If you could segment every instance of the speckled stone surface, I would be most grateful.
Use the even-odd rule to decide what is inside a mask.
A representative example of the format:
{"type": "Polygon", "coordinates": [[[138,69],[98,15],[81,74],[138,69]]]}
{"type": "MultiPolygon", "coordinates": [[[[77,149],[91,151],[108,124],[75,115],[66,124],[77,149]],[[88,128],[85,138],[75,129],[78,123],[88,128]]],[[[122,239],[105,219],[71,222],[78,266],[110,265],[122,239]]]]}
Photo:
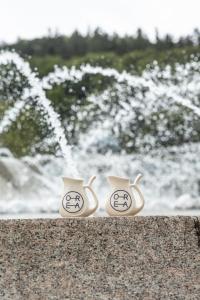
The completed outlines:
{"type": "Polygon", "coordinates": [[[100,300],[109,299],[115,300],[142,299],[200,299],[200,220],[196,217],[142,217],[128,218],[121,218],[58,219],[16,220],[0,220],[0,299],[35,299],[79,299],[96,299],[100,300]]]}

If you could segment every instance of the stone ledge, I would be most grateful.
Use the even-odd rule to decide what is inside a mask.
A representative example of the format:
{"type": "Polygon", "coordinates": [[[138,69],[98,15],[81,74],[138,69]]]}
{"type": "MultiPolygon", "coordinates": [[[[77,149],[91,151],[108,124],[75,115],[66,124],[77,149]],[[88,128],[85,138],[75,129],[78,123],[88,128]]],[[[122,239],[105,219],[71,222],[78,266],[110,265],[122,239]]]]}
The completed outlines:
{"type": "Polygon", "coordinates": [[[120,218],[55,219],[15,220],[0,220],[0,299],[68,299],[72,300],[79,299],[95,300],[112,299],[116,300],[141,299],[199,299],[200,289],[200,220],[196,217],[139,217],[131,218],[124,217],[120,218]]]}

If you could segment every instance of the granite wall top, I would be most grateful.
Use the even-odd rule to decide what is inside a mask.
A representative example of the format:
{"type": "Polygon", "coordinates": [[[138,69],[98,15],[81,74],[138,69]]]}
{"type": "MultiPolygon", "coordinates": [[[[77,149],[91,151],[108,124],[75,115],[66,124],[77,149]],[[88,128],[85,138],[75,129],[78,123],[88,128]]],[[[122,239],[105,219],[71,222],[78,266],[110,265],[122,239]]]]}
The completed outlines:
{"type": "Polygon", "coordinates": [[[6,220],[0,220],[0,299],[35,299],[79,299],[96,300],[110,299],[114,300],[143,299],[200,299],[200,220],[196,217],[118,217],[109,218],[65,219],[6,220]]]}

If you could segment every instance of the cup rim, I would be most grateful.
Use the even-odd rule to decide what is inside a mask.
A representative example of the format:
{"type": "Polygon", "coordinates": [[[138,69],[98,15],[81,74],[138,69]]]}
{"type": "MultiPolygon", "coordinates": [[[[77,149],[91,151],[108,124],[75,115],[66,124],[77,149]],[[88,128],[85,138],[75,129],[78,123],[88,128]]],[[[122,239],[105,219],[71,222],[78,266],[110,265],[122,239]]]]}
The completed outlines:
{"type": "Polygon", "coordinates": [[[107,176],[108,181],[110,179],[124,180],[122,181],[125,181],[130,182],[130,178],[126,177],[117,176],[113,175],[111,175],[107,176]]]}
{"type": "Polygon", "coordinates": [[[82,182],[85,180],[82,178],[73,178],[75,177],[62,176],[62,179],[65,180],[65,179],[71,181],[78,182],[82,182]]]}

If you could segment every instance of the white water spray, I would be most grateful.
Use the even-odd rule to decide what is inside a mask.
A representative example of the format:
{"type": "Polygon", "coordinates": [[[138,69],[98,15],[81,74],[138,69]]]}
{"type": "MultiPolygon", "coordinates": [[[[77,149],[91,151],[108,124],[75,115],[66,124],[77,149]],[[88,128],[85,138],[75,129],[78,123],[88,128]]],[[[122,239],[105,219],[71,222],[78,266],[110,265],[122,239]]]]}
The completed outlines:
{"type": "MultiPolygon", "coordinates": [[[[170,67],[171,66],[166,66],[164,70],[161,71],[158,67],[150,71],[145,70],[141,76],[132,75],[125,71],[121,73],[116,70],[111,68],[93,67],[89,65],[82,65],[79,70],[73,67],[70,69],[65,66],[61,68],[56,67],[55,70],[45,77],[43,79],[42,84],[45,89],[51,89],[54,84],[59,85],[67,81],[71,81],[76,82],[81,81],[86,74],[94,75],[99,74],[106,77],[112,77],[116,80],[118,84],[126,82],[127,86],[136,88],[135,98],[140,97],[141,91],[147,89],[145,97],[146,99],[146,103],[150,109],[161,98],[163,102],[168,99],[172,99],[174,103],[177,103],[192,110],[196,114],[200,117],[200,109],[189,100],[190,99],[183,96],[188,89],[188,95],[195,98],[199,95],[200,89],[200,79],[199,72],[194,73],[191,79],[190,71],[200,70],[200,62],[190,62],[184,67],[178,64],[177,64],[174,75],[170,67]],[[159,81],[160,76],[163,80],[159,81]],[[179,81],[177,85],[177,77],[179,81]]],[[[170,105],[167,102],[166,105],[170,105]]]]}
{"type": "Polygon", "coordinates": [[[66,162],[69,174],[76,177],[78,176],[77,168],[72,158],[71,149],[67,144],[64,132],[58,114],[54,110],[51,105],[51,101],[47,98],[40,82],[36,76],[36,74],[32,72],[30,67],[28,63],[23,60],[18,54],[9,52],[2,52],[0,55],[0,65],[6,65],[12,63],[14,63],[20,73],[22,73],[27,79],[31,87],[25,89],[21,99],[22,102],[17,101],[16,106],[7,113],[6,113],[4,118],[0,124],[0,133],[4,131],[5,128],[11,124],[18,115],[28,99],[30,98],[34,99],[43,111],[47,123],[53,130],[56,142],[60,145],[61,150],[66,162]]]}

